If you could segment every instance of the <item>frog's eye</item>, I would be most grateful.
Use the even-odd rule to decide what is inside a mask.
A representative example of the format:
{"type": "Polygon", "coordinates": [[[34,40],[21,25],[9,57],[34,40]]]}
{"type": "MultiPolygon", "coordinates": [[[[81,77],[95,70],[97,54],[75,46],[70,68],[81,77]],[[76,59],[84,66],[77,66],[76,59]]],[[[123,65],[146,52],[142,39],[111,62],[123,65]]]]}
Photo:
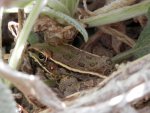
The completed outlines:
{"type": "Polygon", "coordinates": [[[38,55],[40,60],[45,60],[46,59],[44,55],[42,53],[38,53],[40,54],[38,55]]]}

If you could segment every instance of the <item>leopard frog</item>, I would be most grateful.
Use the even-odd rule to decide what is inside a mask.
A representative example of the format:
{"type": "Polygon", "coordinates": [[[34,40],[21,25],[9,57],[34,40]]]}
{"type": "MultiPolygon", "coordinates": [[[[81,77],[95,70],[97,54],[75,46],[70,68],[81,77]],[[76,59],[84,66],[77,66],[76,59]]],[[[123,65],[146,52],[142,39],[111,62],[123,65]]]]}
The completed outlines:
{"type": "Polygon", "coordinates": [[[99,77],[104,79],[108,77],[105,75],[109,75],[113,68],[113,65],[108,57],[102,56],[98,56],[87,52],[74,47],[68,44],[63,44],[55,45],[48,43],[39,43],[33,45],[29,48],[30,54],[31,57],[39,63],[42,68],[51,74],[62,75],[72,75],[72,73],[76,73],[77,75],[81,74],[82,75],[90,75],[99,77]]]}

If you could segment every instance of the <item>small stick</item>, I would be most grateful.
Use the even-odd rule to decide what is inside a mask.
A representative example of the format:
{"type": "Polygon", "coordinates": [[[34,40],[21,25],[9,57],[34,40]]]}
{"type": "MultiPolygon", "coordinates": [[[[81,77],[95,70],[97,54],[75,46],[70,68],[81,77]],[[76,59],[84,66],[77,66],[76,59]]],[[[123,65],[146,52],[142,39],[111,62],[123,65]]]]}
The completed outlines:
{"type": "Polygon", "coordinates": [[[20,33],[23,27],[24,21],[24,9],[18,9],[18,17],[19,29],[18,28],[19,33],[20,33]]]}

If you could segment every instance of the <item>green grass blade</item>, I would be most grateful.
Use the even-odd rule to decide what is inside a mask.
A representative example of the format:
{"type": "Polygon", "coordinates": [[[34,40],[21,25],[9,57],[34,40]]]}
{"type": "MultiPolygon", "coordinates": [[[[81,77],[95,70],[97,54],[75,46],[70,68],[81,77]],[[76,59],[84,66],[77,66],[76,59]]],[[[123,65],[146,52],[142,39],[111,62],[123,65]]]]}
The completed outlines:
{"type": "Polygon", "coordinates": [[[82,22],[87,24],[87,25],[91,27],[94,26],[98,26],[102,25],[109,24],[125,20],[141,15],[147,13],[148,9],[150,6],[150,1],[145,1],[131,6],[129,6],[122,8],[117,9],[104,14],[100,14],[96,16],[90,17],[86,19],[81,20],[82,22]]]}
{"type": "Polygon", "coordinates": [[[33,26],[35,22],[35,21],[39,15],[43,7],[46,5],[47,1],[48,0],[37,0],[35,7],[33,9],[29,15],[20,34],[15,46],[15,47],[9,61],[9,66],[13,68],[13,69],[17,69],[21,61],[22,55],[26,46],[27,40],[33,26]]]}
{"type": "Polygon", "coordinates": [[[59,0],[67,7],[71,14],[71,16],[73,16],[77,9],[79,2],[79,0],[59,0]]]}
{"type": "Polygon", "coordinates": [[[62,3],[58,0],[48,0],[48,4],[47,5],[51,8],[57,11],[64,13],[68,15],[72,15],[71,14],[67,7],[62,3]]]}
{"type": "Polygon", "coordinates": [[[85,29],[81,24],[80,26],[80,23],[74,19],[60,12],[58,12],[52,9],[46,8],[42,11],[43,14],[49,16],[49,17],[53,17],[64,20],[75,27],[83,36],[85,41],[89,40],[88,39],[88,35],[85,29]]]}

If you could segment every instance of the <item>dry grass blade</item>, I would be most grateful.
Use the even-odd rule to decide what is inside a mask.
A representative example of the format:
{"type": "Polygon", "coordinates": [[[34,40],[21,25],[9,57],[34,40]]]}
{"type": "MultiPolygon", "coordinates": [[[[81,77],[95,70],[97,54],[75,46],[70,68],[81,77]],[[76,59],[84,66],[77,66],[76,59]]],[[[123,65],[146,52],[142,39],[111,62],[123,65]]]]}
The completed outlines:
{"type": "Polygon", "coordinates": [[[131,38],[124,34],[120,32],[115,29],[112,28],[108,26],[104,26],[100,28],[102,29],[101,30],[105,32],[106,33],[111,34],[109,35],[114,36],[119,40],[123,42],[131,47],[133,47],[135,45],[135,41],[131,39],[131,38]]]}

